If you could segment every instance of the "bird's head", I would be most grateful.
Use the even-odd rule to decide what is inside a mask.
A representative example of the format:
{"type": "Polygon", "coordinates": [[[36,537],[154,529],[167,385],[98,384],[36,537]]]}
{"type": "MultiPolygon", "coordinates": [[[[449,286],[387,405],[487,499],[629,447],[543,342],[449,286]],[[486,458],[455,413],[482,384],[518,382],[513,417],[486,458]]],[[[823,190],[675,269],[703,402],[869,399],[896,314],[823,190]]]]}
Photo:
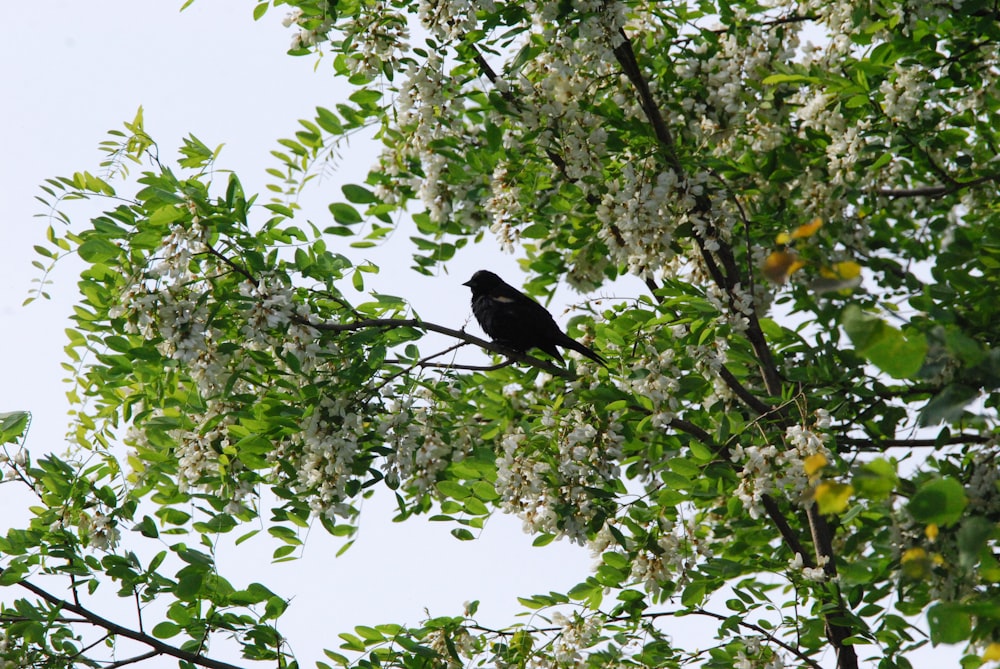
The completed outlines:
{"type": "Polygon", "coordinates": [[[481,270],[476,272],[468,281],[462,284],[469,287],[474,291],[486,292],[499,285],[503,284],[502,278],[491,272],[486,270],[481,270]]]}

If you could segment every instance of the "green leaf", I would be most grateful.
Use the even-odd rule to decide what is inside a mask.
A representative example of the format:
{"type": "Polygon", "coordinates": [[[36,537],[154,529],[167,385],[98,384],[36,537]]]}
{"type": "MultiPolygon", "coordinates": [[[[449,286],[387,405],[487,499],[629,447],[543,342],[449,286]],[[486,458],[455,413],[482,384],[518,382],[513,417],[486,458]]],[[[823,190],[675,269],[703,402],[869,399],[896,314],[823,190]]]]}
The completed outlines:
{"type": "Polygon", "coordinates": [[[16,411],[14,412],[0,413],[0,444],[15,442],[19,438],[26,432],[30,421],[30,413],[23,411],[16,411]]]}
{"type": "Polygon", "coordinates": [[[986,518],[979,516],[964,519],[958,531],[956,539],[959,552],[959,564],[966,569],[972,568],[979,561],[987,542],[994,534],[996,530],[995,524],[986,518]]]}
{"type": "Polygon", "coordinates": [[[79,246],[78,251],[81,259],[91,264],[104,263],[116,257],[121,253],[121,249],[115,244],[101,237],[91,237],[85,241],[79,246]]]}
{"type": "Polygon", "coordinates": [[[954,644],[961,643],[968,640],[972,630],[972,623],[970,614],[962,607],[953,603],[943,602],[934,605],[927,610],[927,618],[930,630],[931,641],[935,645],[943,643],[954,644]]]}
{"type": "Polygon", "coordinates": [[[887,460],[880,458],[861,465],[856,472],[852,482],[860,496],[872,499],[885,499],[897,487],[899,479],[894,466],[887,460]]]}
{"type": "Polygon", "coordinates": [[[595,591],[604,587],[593,577],[589,577],[586,581],[579,583],[569,590],[567,594],[571,600],[582,600],[590,598],[595,591]]]}
{"type": "Polygon", "coordinates": [[[927,524],[949,525],[958,521],[968,503],[968,499],[961,483],[952,478],[940,478],[920,486],[907,505],[907,509],[916,522],[927,524]]]}
{"type": "Polygon", "coordinates": [[[815,77],[797,74],[773,74],[763,79],[762,83],[766,85],[771,85],[781,83],[815,83],[819,80],[815,77]]]}
{"type": "Polygon", "coordinates": [[[342,191],[349,202],[357,204],[365,204],[374,203],[378,201],[373,192],[368,189],[358,185],[352,184],[347,184],[342,187],[342,191]]]}
{"type": "Polygon", "coordinates": [[[362,222],[363,218],[359,213],[352,205],[345,203],[332,203],[329,207],[335,221],[341,224],[346,225],[356,224],[362,222]]]}
{"type": "Polygon", "coordinates": [[[842,313],[841,322],[859,354],[880,369],[894,378],[901,379],[911,379],[918,373],[924,362],[928,349],[926,338],[920,333],[905,334],[879,318],[865,313],[857,305],[849,305],[842,313]]]}
{"type": "Polygon", "coordinates": [[[378,90],[372,89],[362,89],[355,92],[349,96],[349,99],[354,102],[360,107],[366,107],[372,105],[381,99],[382,95],[378,90]]]}
{"type": "Polygon", "coordinates": [[[435,485],[437,489],[442,495],[456,499],[461,500],[470,496],[471,492],[468,488],[457,482],[449,480],[442,480],[435,485]]]}
{"type": "Polygon", "coordinates": [[[943,423],[954,423],[964,416],[966,406],[977,398],[981,394],[977,388],[962,384],[952,384],[947,386],[936,395],[932,397],[919,413],[918,421],[921,426],[928,426],[943,423]]]}
{"type": "Polygon", "coordinates": [[[178,625],[171,622],[165,621],[159,623],[153,627],[152,632],[153,637],[160,639],[166,639],[175,636],[183,629],[178,625]]]}
{"type": "Polygon", "coordinates": [[[169,224],[184,217],[185,213],[180,207],[171,204],[159,207],[149,216],[149,224],[153,226],[160,226],[169,224]]]}
{"type": "Polygon", "coordinates": [[[704,580],[696,580],[688,584],[684,589],[681,598],[681,602],[684,606],[689,607],[699,606],[703,602],[707,592],[707,586],[704,580]]]}
{"type": "Polygon", "coordinates": [[[549,533],[545,533],[537,536],[535,538],[532,542],[532,546],[537,547],[542,547],[552,543],[556,537],[556,535],[549,533]]]}
{"type": "Polygon", "coordinates": [[[133,529],[139,532],[144,536],[151,538],[155,538],[159,536],[158,528],[156,526],[155,521],[148,515],[143,518],[141,522],[137,523],[133,529]]]}

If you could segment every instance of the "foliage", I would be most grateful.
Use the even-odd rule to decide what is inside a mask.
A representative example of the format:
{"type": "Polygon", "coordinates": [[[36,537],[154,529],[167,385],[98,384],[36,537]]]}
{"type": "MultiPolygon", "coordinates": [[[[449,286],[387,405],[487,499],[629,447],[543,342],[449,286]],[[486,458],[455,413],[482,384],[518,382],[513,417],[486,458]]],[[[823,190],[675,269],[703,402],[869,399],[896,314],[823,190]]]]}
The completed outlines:
{"type": "Polygon", "coordinates": [[[53,222],[41,254],[51,262],[76,253],[85,263],[67,351],[74,382],[76,454],[27,456],[27,413],[5,414],[0,424],[9,476],[36,494],[31,523],[0,540],[3,585],[32,593],[3,607],[3,658],[25,666],[97,665],[78,628],[81,620],[187,665],[228,666],[210,658],[210,640],[231,635],[247,659],[284,666],[295,663],[276,625],[288,602],[260,583],[232,584],[216,569],[211,537],[246,529],[266,514],[276,560],[291,559],[313,520],[350,544],[361,499],[381,485],[396,491],[401,518],[432,513],[453,523],[455,537],[468,540],[492,513],[517,514],[540,546],[564,538],[600,556],[592,575],[566,593],[525,594],[520,602],[542,622],[485,630],[469,610],[413,626],[356,627],[325,660],[348,666],[855,666],[910,667],[909,653],[927,643],[962,644],[967,667],[1000,657],[997,446],[1000,220],[996,205],[999,15],[989,2],[906,2],[699,3],[290,0],[294,55],[316,54],[352,92],[279,143],[270,202],[245,194],[237,175],[215,171],[218,151],[189,136],[176,166],[162,163],[139,115],[109,139],[103,173],[54,178],[43,186],[53,222]],[[350,260],[349,248],[373,248],[398,229],[412,236],[414,272],[431,274],[469,246],[491,243],[522,254],[526,291],[547,297],[561,281],[589,295],[628,272],[642,277],[649,291],[628,299],[587,301],[569,328],[614,362],[609,370],[576,358],[564,369],[412,314],[404,294],[350,298],[379,267],[350,260]],[[362,182],[345,185],[323,225],[302,221],[295,198],[349,137],[367,128],[382,154],[362,182]],[[142,628],[95,617],[86,598],[108,586],[139,602],[165,601],[163,618],[142,628]],[[716,644],[705,652],[670,634],[670,619],[693,615],[715,623],[716,644]],[[441,361],[464,345],[500,356],[488,367],[441,361]],[[82,224],[65,211],[81,197],[106,202],[105,212],[82,224]],[[146,559],[134,547],[146,538],[169,546],[146,559]],[[51,594],[68,580],[71,600],[51,594]]]}

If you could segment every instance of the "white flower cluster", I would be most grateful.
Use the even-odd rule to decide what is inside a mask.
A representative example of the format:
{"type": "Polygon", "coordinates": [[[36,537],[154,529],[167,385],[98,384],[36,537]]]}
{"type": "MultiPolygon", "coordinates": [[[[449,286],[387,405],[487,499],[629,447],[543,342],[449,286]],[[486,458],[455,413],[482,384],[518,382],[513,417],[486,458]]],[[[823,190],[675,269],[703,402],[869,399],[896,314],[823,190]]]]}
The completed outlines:
{"type": "Polygon", "coordinates": [[[301,434],[293,449],[284,443],[268,457],[277,463],[281,459],[291,459],[297,471],[298,484],[303,493],[308,493],[309,503],[313,512],[326,514],[330,519],[335,516],[348,517],[354,514],[348,503],[347,484],[358,475],[354,470],[357,457],[362,449],[361,443],[370,434],[362,416],[356,412],[342,399],[324,396],[303,421],[301,434]]]}
{"type": "Polygon", "coordinates": [[[11,458],[5,453],[0,452],[0,464],[5,465],[3,481],[12,480],[19,477],[18,470],[23,468],[27,463],[27,451],[20,447],[11,458]]]}
{"type": "MultiPolygon", "coordinates": [[[[628,388],[634,395],[648,399],[653,405],[652,426],[655,430],[665,428],[676,416],[681,406],[677,393],[682,372],[675,362],[676,352],[669,348],[659,352],[653,344],[646,344],[639,355],[633,357],[632,372],[628,378],[628,388]]],[[[684,325],[678,326],[677,335],[682,336],[687,332],[684,325]]]]}
{"type": "Polygon", "coordinates": [[[448,167],[446,157],[429,148],[437,141],[456,134],[464,125],[461,119],[461,102],[449,93],[451,82],[444,70],[444,59],[437,53],[432,51],[423,64],[411,63],[396,103],[399,127],[406,135],[406,141],[381,156],[382,170],[394,177],[398,172],[398,166],[410,157],[418,159],[424,173],[422,178],[415,177],[410,185],[417,190],[433,222],[443,222],[452,213],[454,194],[447,183],[444,174],[448,167]]]}
{"type": "Polygon", "coordinates": [[[504,436],[501,443],[504,452],[497,462],[498,469],[496,487],[504,508],[520,516],[528,533],[545,532],[567,537],[575,543],[584,544],[587,538],[587,528],[597,509],[588,488],[600,488],[619,477],[618,459],[621,455],[621,445],[624,440],[621,424],[612,419],[603,432],[599,431],[581,411],[575,409],[562,416],[547,409],[539,427],[531,433],[558,445],[558,452],[551,455],[528,451],[525,434],[519,429],[504,436]],[[557,509],[573,509],[572,514],[559,513],[557,509]]]}
{"type": "Polygon", "coordinates": [[[778,652],[763,648],[761,638],[756,636],[743,637],[744,649],[737,653],[734,669],[784,669],[786,665],[783,658],[778,652]]]}
{"type": "Polygon", "coordinates": [[[449,634],[446,630],[435,630],[429,635],[428,640],[430,648],[439,654],[439,660],[433,665],[442,669],[461,669],[466,665],[454,656],[454,652],[463,657],[471,659],[475,653],[475,640],[466,628],[462,627],[449,634]]]}
{"type": "Polygon", "coordinates": [[[325,20],[315,27],[311,28],[307,27],[308,17],[298,8],[286,15],[282,22],[285,27],[295,26],[300,28],[292,38],[289,49],[294,50],[305,48],[319,44],[327,40],[328,33],[333,24],[331,20],[325,20]]]}
{"type": "Polygon", "coordinates": [[[233,421],[224,419],[203,433],[177,431],[177,446],[174,453],[178,461],[178,489],[182,492],[188,491],[193,484],[197,484],[203,477],[218,473],[218,454],[231,445],[227,427],[233,421]]]}
{"type": "Polygon", "coordinates": [[[792,498],[805,507],[812,503],[810,497],[811,487],[809,478],[805,471],[805,460],[810,456],[820,454],[830,460],[831,454],[825,443],[829,436],[821,431],[829,428],[829,415],[824,409],[819,409],[812,427],[794,425],[787,428],[783,443],[776,445],[742,447],[738,445],[732,449],[731,460],[741,466],[740,481],[736,494],[753,519],[763,516],[762,496],[784,489],[788,490],[792,498]]]}
{"type": "Polygon", "coordinates": [[[156,329],[156,333],[163,340],[157,344],[158,350],[165,356],[183,363],[192,363],[204,352],[213,347],[210,342],[212,336],[207,325],[209,313],[208,305],[184,288],[169,288],[159,292],[156,304],[156,313],[152,316],[140,316],[141,319],[149,319],[147,323],[156,329]]]}
{"type": "Polygon", "coordinates": [[[798,573],[806,580],[816,582],[824,582],[827,577],[824,567],[829,561],[829,556],[819,556],[818,565],[814,567],[804,567],[804,561],[803,557],[800,553],[796,553],[794,557],[789,562],[789,569],[794,572],[798,573]]]}
{"type": "Polygon", "coordinates": [[[776,141],[767,110],[756,92],[761,89],[760,80],[774,70],[774,62],[788,62],[795,58],[798,41],[798,24],[786,24],[781,27],[781,35],[772,27],[748,20],[739,31],[729,31],[720,35],[715,49],[706,58],[708,43],[696,44],[689,52],[689,59],[678,62],[677,75],[704,83],[705,99],[684,99],[684,116],[673,120],[684,126],[704,145],[720,156],[730,154],[735,142],[749,143],[754,150],[765,150],[776,141]]]}
{"type": "Polygon", "coordinates": [[[938,92],[928,80],[928,74],[924,69],[912,66],[906,66],[897,61],[893,68],[893,73],[883,81],[879,88],[882,98],[882,110],[889,119],[895,123],[905,125],[920,117],[928,117],[937,102],[938,92]]]}
{"type": "Polygon", "coordinates": [[[263,275],[255,284],[248,281],[240,284],[240,294],[252,300],[252,304],[240,331],[242,341],[245,347],[257,350],[271,350],[296,356],[301,369],[307,372],[315,369],[327,360],[336,359],[337,347],[325,348],[319,343],[317,331],[308,324],[309,309],[306,305],[294,303],[294,289],[280,281],[263,275]]]}
{"type": "Polygon", "coordinates": [[[660,518],[655,521],[658,525],[655,529],[657,551],[644,546],[637,553],[631,565],[631,576],[643,584],[646,591],[654,595],[660,593],[664,585],[670,580],[682,586],[689,581],[689,575],[698,557],[706,557],[712,553],[708,541],[692,541],[696,529],[693,518],[687,525],[677,525],[668,519],[660,518]]]}
{"type": "Polygon", "coordinates": [[[170,234],[163,240],[157,261],[150,264],[146,274],[148,278],[170,283],[184,282],[188,280],[190,272],[189,265],[193,256],[207,252],[207,247],[204,241],[207,235],[207,230],[195,216],[189,226],[176,225],[172,226],[170,234]]]}
{"type": "Polygon", "coordinates": [[[111,517],[100,511],[96,511],[92,517],[85,514],[80,517],[79,528],[80,535],[86,544],[101,551],[108,552],[116,547],[120,538],[120,532],[117,527],[117,522],[111,517]]]}
{"type": "Polygon", "coordinates": [[[578,614],[568,617],[557,610],[552,616],[552,623],[561,628],[552,644],[552,654],[557,667],[584,667],[589,666],[580,650],[591,647],[602,631],[602,624],[596,615],[582,616],[578,614]]]}
{"type": "Polygon", "coordinates": [[[440,475],[450,463],[461,461],[472,452],[476,436],[472,425],[462,424],[446,437],[442,431],[444,421],[438,421],[439,412],[429,390],[425,389],[407,397],[389,400],[388,409],[380,415],[376,430],[381,439],[391,450],[385,461],[386,474],[419,494],[432,490],[440,475]]]}
{"type": "Polygon", "coordinates": [[[407,19],[383,0],[362,4],[358,16],[353,17],[337,27],[346,35],[350,36],[350,51],[347,55],[348,67],[353,74],[360,74],[373,79],[383,73],[385,67],[395,72],[400,69],[402,56],[409,51],[409,31],[407,19]]]}
{"type": "Polygon", "coordinates": [[[639,170],[644,166],[627,163],[619,175],[608,184],[596,213],[602,226],[598,234],[608,248],[615,262],[627,265],[630,272],[643,277],[651,277],[668,267],[675,253],[672,249],[675,228],[695,206],[695,196],[700,188],[684,189],[673,171],[663,171],[650,180],[639,170]]]}
{"type": "Polygon", "coordinates": [[[476,28],[478,24],[476,16],[477,11],[492,12],[496,9],[494,0],[420,0],[418,11],[422,26],[429,30],[434,36],[443,41],[461,40],[467,33],[476,28]]]}
{"type": "Polygon", "coordinates": [[[520,213],[519,192],[516,180],[511,178],[505,165],[500,165],[494,170],[491,180],[491,195],[484,203],[485,210],[492,220],[490,229],[496,236],[502,251],[513,254],[518,236],[517,230],[511,224],[516,222],[520,213]]]}

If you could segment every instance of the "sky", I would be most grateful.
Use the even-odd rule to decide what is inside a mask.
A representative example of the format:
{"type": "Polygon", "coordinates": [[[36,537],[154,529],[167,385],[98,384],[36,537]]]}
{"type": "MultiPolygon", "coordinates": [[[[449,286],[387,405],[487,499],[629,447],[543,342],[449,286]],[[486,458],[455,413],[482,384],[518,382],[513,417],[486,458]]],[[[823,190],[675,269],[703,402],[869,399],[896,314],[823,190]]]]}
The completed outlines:
{"type": "MultiPolygon", "coordinates": [[[[46,210],[35,198],[44,179],[85,170],[99,173],[99,143],[143,106],[147,131],[157,140],[163,157],[174,158],[182,137],[192,133],[211,147],[225,143],[218,166],[237,170],[247,192],[264,192],[267,167],[278,166],[269,152],[318,106],[331,106],[344,97],[327,69],[331,62],[284,55],[293,33],[280,24],[284,13],[273,10],[257,23],[252,20],[253,3],[200,0],[181,13],[179,0],[153,2],[36,0],[8,5],[0,29],[0,85],[4,92],[0,106],[0,331],[0,411],[27,410],[33,415],[27,446],[34,453],[63,450],[69,405],[65,399],[64,332],[77,295],[74,259],[58,264],[47,289],[52,298],[21,306],[43,273],[31,265],[34,244],[45,244],[46,210]]],[[[427,615],[461,615],[466,600],[482,599],[479,618],[484,624],[503,625],[520,609],[515,596],[568,589],[588,575],[591,561],[588,551],[562,543],[538,550],[516,519],[496,514],[476,541],[460,542],[449,535],[451,525],[418,519],[401,524],[391,524],[392,500],[385,495],[365,502],[357,543],[340,558],[333,558],[340,544],[318,529],[310,533],[301,560],[272,566],[269,555],[278,546],[263,533],[238,547],[222,545],[219,569],[237,585],[259,581],[293,602],[281,625],[303,667],[313,666],[323,647],[337,649],[336,634],[356,626],[393,622],[415,625],[427,615]]],[[[516,280],[516,264],[512,257],[481,251],[470,252],[451,265],[452,274],[425,279],[406,271],[405,235],[399,235],[399,253],[381,248],[373,258],[383,270],[368,286],[411,299],[422,317],[454,328],[465,324],[471,314],[468,289],[460,283],[485,266],[516,280]]],[[[12,484],[0,485],[0,533],[24,519],[26,497],[12,484]]],[[[353,146],[341,168],[349,178],[365,172],[375,156],[373,147],[353,146]]],[[[135,624],[130,601],[100,600],[101,613],[126,625],[135,624]]],[[[336,176],[311,188],[317,208],[340,194],[336,176]]],[[[3,602],[27,592],[0,591],[3,602]]],[[[177,666],[162,658],[143,667],[177,666]]]]}

